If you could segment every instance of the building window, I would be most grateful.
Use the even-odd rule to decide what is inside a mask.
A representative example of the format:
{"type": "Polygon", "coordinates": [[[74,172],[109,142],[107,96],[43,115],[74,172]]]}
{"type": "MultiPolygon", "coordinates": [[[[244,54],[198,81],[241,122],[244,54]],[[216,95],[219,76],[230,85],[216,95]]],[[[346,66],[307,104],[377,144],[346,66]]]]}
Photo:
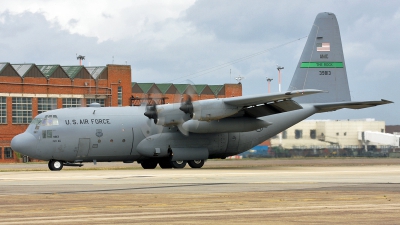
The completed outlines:
{"type": "Polygon", "coordinates": [[[310,138],[312,139],[316,139],[316,130],[314,129],[312,130],[310,130],[310,138]]]}
{"type": "Polygon", "coordinates": [[[14,158],[13,151],[11,148],[12,147],[5,147],[4,150],[4,158],[6,159],[10,159],[14,158]]]}
{"type": "Polygon", "coordinates": [[[301,139],[302,137],[302,130],[297,130],[296,128],[295,133],[295,139],[301,139]]]}
{"type": "Polygon", "coordinates": [[[344,136],[347,136],[347,132],[344,132],[344,136]]]}
{"type": "Polygon", "coordinates": [[[75,98],[65,98],[63,99],[62,100],[62,108],[72,108],[81,107],[81,99],[75,98]]]}
{"type": "Polygon", "coordinates": [[[122,88],[120,85],[118,88],[118,106],[122,106],[122,88]]]}
{"type": "Polygon", "coordinates": [[[2,148],[0,146],[0,159],[2,159],[2,148]]]}
{"type": "Polygon", "coordinates": [[[57,109],[57,99],[55,98],[38,98],[38,114],[40,114],[47,111],[57,109]]]}
{"type": "Polygon", "coordinates": [[[105,107],[105,99],[86,99],[86,104],[87,108],[91,103],[96,103],[96,102],[100,104],[101,107],[105,107]]]}
{"type": "Polygon", "coordinates": [[[27,124],[31,122],[32,118],[32,98],[22,97],[13,97],[12,100],[12,122],[15,124],[27,124]]]}
{"type": "Polygon", "coordinates": [[[0,97],[0,124],[6,124],[7,122],[7,110],[6,97],[0,97]]]}
{"type": "Polygon", "coordinates": [[[282,137],[283,139],[287,139],[287,131],[286,130],[282,132],[282,137]]]}

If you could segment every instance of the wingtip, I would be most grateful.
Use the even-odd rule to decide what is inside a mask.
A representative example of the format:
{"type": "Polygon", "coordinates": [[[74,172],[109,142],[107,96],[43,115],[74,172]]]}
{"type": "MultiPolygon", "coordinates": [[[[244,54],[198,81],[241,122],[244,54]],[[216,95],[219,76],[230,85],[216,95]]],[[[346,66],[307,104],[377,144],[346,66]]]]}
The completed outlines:
{"type": "Polygon", "coordinates": [[[383,102],[385,102],[385,104],[390,104],[395,102],[389,100],[383,99],[380,100],[383,102]]]}

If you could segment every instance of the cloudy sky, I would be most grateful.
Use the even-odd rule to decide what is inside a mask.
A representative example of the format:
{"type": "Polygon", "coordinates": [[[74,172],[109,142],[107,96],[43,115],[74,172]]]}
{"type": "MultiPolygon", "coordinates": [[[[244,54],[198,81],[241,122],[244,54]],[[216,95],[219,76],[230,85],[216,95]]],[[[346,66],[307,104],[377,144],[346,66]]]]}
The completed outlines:
{"type": "Polygon", "coordinates": [[[122,0],[72,1],[60,1],[38,0],[34,1],[0,0],[0,62],[73,65],[79,64],[75,54],[87,56],[84,65],[101,66],[108,64],[127,64],[132,66],[132,82],[163,82],[209,84],[235,83],[235,77],[243,77],[243,95],[258,94],[267,92],[266,76],[272,77],[272,92],[278,92],[276,64],[284,66],[282,84],[282,90],[287,89],[308,35],[316,15],[320,12],[334,12],[339,20],[352,100],[373,100],[386,99],[394,101],[394,104],[361,110],[345,110],[313,116],[312,119],[350,119],[373,118],[386,121],[388,125],[400,124],[400,75],[399,71],[400,61],[400,1],[355,0],[347,1],[336,0],[328,1],[294,1],[286,0],[276,1],[254,0],[243,1],[227,0],[166,0],[158,1],[144,0],[126,1],[122,0]]]}

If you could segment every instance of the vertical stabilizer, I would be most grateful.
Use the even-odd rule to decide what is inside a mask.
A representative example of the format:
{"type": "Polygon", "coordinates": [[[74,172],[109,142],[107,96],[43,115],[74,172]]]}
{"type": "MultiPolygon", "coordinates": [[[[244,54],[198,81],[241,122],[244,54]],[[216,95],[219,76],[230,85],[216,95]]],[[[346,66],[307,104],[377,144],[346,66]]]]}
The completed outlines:
{"type": "Polygon", "coordinates": [[[298,98],[295,100],[300,103],[313,103],[336,102],[350,101],[351,100],[345,64],[341,40],[339,28],[336,16],[332,13],[324,12],[317,15],[306,43],[302,54],[289,87],[289,90],[314,89],[326,91],[327,92],[298,98]]]}

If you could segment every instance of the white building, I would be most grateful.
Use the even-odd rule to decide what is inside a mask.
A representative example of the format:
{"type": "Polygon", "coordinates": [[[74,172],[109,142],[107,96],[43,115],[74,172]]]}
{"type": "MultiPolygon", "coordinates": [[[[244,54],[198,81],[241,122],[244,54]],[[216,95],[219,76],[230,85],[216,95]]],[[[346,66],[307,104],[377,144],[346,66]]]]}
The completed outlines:
{"type": "Polygon", "coordinates": [[[307,120],[300,122],[284,131],[280,134],[271,139],[271,147],[281,146],[285,149],[311,149],[334,148],[364,148],[363,143],[358,138],[359,132],[368,131],[385,132],[385,121],[375,121],[375,119],[364,119],[360,120],[307,120]]]}

